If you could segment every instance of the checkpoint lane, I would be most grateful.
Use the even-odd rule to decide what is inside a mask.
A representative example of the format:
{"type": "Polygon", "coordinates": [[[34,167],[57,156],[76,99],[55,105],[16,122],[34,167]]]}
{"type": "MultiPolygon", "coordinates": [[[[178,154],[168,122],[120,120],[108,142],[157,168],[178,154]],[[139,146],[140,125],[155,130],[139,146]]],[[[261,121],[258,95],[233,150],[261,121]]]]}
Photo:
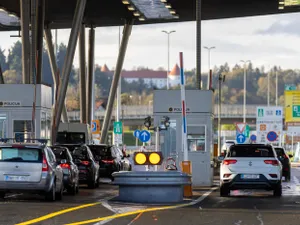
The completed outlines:
{"type": "Polygon", "coordinates": [[[201,202],[192,206],[187,207],[161,211],[145,212],[136,219],[137,215],[124,218],[116,219],[105,224],[108,225],[163,225],[167,224],[178,225],[186,224],[191,225],[207,224],[216,225],[299,225],[300,217],[299,211],[300,209],[300,169],[292,168],[292,182],[283,182],[283,196],[280,198],[273,197],[272,192],[260,191],[233,191],[232,196],[225,198],[219,196],[219,190],[217,190],[212,193],[205,199],[201,202]]]}
{"type": "Polygon", "coordinates": [[[102,205],[100,201],[114,197],[117,193],[117,187],[106,184],[101,184],[99,188],[95,189],[88,189],[83,187],[79,190],[79,194],[75,196],[65,194],[62,201],[52,202],[46,202],[43,197],[25,194],[15,194],[9,195],[4,201],[0,202],[0,225],[11,225],[18,224],[23,225],[30,224],[53,225],[60,225],[82,220],[84,220],[100,216],[100,217],[112,215],[113,213],[102,205]],[[23,223],[27,221],[32,221],[29,223],[23,223]]]}

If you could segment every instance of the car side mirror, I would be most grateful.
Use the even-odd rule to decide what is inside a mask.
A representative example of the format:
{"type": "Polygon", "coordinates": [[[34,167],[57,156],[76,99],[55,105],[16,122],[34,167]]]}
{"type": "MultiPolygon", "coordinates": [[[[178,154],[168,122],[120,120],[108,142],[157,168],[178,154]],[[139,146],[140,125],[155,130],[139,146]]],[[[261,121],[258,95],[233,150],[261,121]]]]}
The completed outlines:
{"type": "Polygon", "coordinates": [[[62,164],[66,164],[67,162],[67,160],[65,159],[63,159],[59,162],[62,164]]]}
{"type": "Polygon", "coordinates": [[[225,157],[223,156],[218,156],[218,161],[223,161],[225,157]]]}

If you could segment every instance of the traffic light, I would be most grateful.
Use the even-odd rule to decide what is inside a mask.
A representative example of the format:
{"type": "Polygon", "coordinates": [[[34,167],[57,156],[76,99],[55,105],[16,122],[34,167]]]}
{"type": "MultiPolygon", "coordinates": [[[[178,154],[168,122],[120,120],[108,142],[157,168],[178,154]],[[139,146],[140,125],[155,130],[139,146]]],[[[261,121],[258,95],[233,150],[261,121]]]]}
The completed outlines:
{"type": "Polygon", "coordinates": [[[134,155],[134,164],[137,165],[161,165],[163,161],[163,157],[162,152],[135,152],[134,155]]]}
{"type": "Polygon", "coordinates": [[[146,128],[147,126],[148,130],[151,126],[151,117],[149,116],[145,118],[145,121],[144,124],[146,128]]]}

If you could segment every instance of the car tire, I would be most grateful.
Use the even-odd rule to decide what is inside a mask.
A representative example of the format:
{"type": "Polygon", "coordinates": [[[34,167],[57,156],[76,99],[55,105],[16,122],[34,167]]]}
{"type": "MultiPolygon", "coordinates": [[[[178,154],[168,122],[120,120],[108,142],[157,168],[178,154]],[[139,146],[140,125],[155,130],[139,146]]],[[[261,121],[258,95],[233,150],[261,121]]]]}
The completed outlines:
{"type": "Polygon", "coordinates": [[[131,164],[128,171],[132,171],[132,167],[131,164]]]}
{"type": "Polygon", "coordinates": [[[280,183],[276,185],[275,189],[273,191],[273,195],[276,197],[280,197],[282,194],[282,186],[281,181],[280,183]]]}
{"type": "Polygon", "coordinates": [[[91,180],[88,184],[88,188],[93,189],[96,187],[96,183],[95,180],[91,180]]]}
{"type": "Polygon", "coordinates": [[[55,180],[52,186],[52,187],[49,192],[46,193],[45,198],[46,201],[50,201],[52,202],[56,200],[56,195],[55,191],[56,187],[55,184],[55,180]]]}
{"type": "Polygon", "coordinates": [[[285,175],[285,181],[289,182],[291,179],[291,175],[290,171],[287,175],[286,177],[285,175]]]}
{"type": "Polygon", "coordinates": [[[230,194],[230,190],[222,185],[220,188],[220,196],[223,197],[228,197],[230,194]]]}
{"type": "Polygon", "coordinates": [[[67,191],[68,193],[74,196],[75,194],[76,196],[77,191],[77,187],[75,183],[73,186],[68,188],[67,191]]]}
{"type": "Polygon", "coordinates": [[[61,186],[60,191],[56,193],[56,199],[58,200],[62,200],[63,196],[64,186],[62,182],[61,186]]]}

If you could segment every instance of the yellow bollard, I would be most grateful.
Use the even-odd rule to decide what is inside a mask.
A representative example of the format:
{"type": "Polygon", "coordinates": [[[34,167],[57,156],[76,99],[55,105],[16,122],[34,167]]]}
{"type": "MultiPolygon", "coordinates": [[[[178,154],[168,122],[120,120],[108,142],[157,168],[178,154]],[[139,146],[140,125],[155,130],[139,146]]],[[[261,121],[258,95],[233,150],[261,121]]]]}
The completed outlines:
{"type": "MultiPolygon", "coordinates": [[[[183,161],[181,162],[181,166],[182,172],[183,172],[189,175],[192,175],[192,172],[191,161],[183,161]]],[[[185,185],[184,188],[184,197],[192,197],[193,193],[192,195],[192,184],[188,185],[185,185]]]]}

